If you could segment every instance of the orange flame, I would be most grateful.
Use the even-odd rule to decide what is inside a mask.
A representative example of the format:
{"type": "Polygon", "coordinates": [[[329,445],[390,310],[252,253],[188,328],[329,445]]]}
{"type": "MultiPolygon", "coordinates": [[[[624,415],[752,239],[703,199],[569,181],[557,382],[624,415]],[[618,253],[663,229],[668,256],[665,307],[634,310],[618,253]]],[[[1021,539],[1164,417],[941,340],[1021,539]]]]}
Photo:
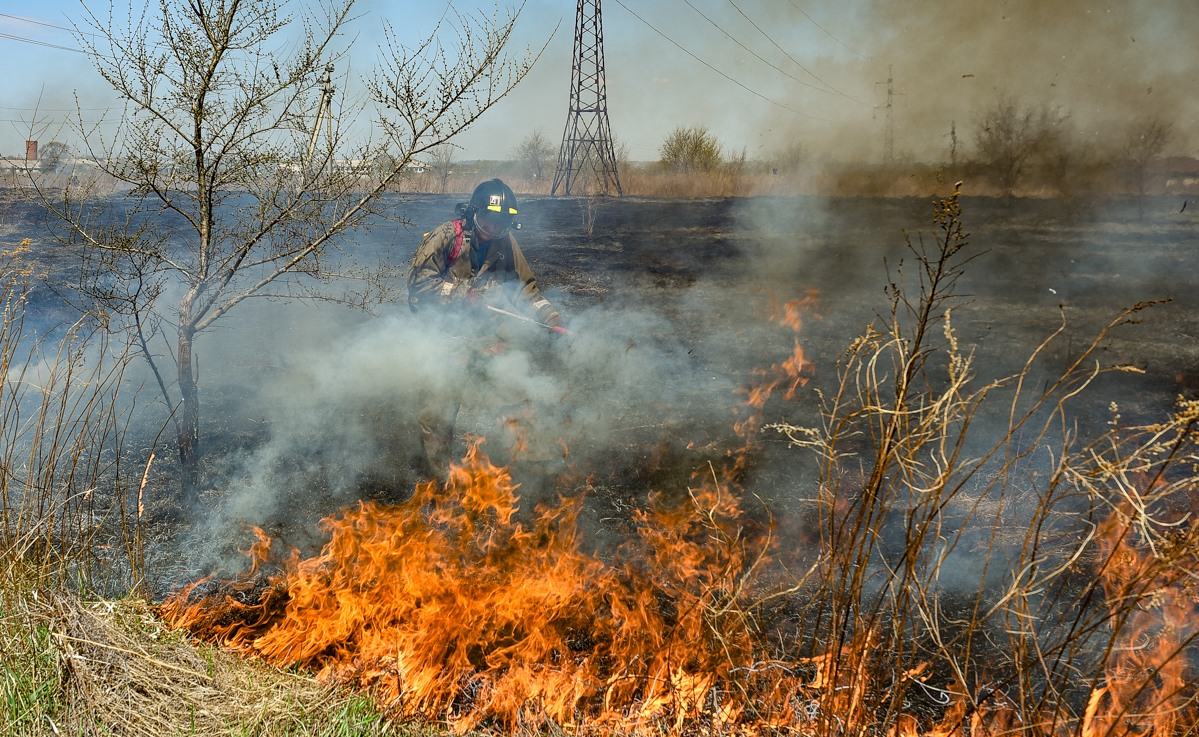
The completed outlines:
{"type": "Polygon", "coordinates": [[[1109,603],[1137,602],[1135,606],[1112,606],[1112,626],[1117,635],[1112,641],[1102,684],[1091,693],[1080,730],[1082,737],[1106,737],[1147,734],[1193,734],[1199,725],[1193,676],[1187,673],[1194,668],[1192,643],[1199,635],[1199,606],[1195,574],[1199,569],[1199,550],[1182,548],[1167,538],[1158,542],[1159,550],[1151,550],[1132,522],[1134,516],[1128,504],[1115,509],[1099,527],[1098,542],[1104,564],[1099,574],[1109,603]]]}
{"type": "MultiPolygon", "coordinates": [[[[555,507],[538,507],[529,525],[519,522],[518,491],[507,470],[491,464],[474,443],[443,489],[426,482],[406,504],[385,507],[369,501],[322,521],[330,541],[316,558],[277,558],[266,534],[255,528],[249,572],[212,590],[208,578],[181,590],[160,608],[168,622],[281,666],[299,665],[316,670],[320,679],[372,689],[386,706],[403,716],[442,720],[459,734],[488,723],[509,729],[554,723],[582,730],[680,733],[700,724],[737,734],[782,730],[811,735],[849,732],[876,722],[873,711],[890,696],[873,677],[878,662],[877,632],[862,628],[838,652],[779,660],[756,631],[752,604],[768,591],[761,565],[778,552],[767,530],[757,529],[714,466],[684,504],[669,505],[660,495],[634,517],[638,534],[607,561],[581,550],[580,499],[564,499],[555,507]],[[276,577],[261,574],[272,566],[283,569],[276,577]]],[[[1199,608],[1192,576],[1199,550],[1158,550],[1179,564],[1163,567],[1138,542],[1125,508],[1108,517],[1099,530],[1104,563],[1100,574],[1112,611],[1128,616],[1080,720],[1056,720],[1056,730],[1026,724],[1003,694],[983,686],[971,699],[960,680],[942,691],[947,700],[938,725],[922,728],[915,714],[900,714],[882,734],[892,737],[963,737],[1031,731],[1099,737],[1191,733],[1197,726],[1184,649],[1193,637],[1199,608]],[[1129,596],[1145,603],[1131,610],[1116,604],[1129,596]]],[[[900,675],[899,682],[926,684],[932,670],[927,662],[900,675]]]]}
{"type": "Polygon", "coordinates": [[[367,501],[322,522],[331,539],[316,558],[272,561],[283,573],[265,580],[256,574],[269,559],[269,540],[263,534],[251,549],[251,572],[209,594],[200,581],[181,590],[160,608],[168,622],[278,665],[299,665],[316,670],[319,678],[373,688],[382,701],[404,715],[443,719],[458,733],[487,722],[512,727],[543,722],[608,724],[632,728],[704,718],[730,724],[742,719],[751,702],[756,715],[789,714],[781,669],[761,674],[762,644],[745,625],[741,602],[756,585],[753,564],[765,561],[769,536],[752,537],[738,503],[715,478],[692,492],[690,502],[672,507],[659,498],[635,519],[640,534],[607,562],[582,551],[577,521],[582,501],[564,498],[555,508],[538,507],[529,526],[516,521],[518,496],[507,470],[492,465],[475,442],[444,488],[422,483],[409,503],[386,507],[367,501]],[[265,592],[255,603],[247,593],[265,592]]]}
{"type": "MultiPolygon", "coordinates": [[[[783,397],[787,400],[793,399],[798,389],[808,383],[814,375],[815,365],[805,358],[803,348],[796,338],[793,352],[788,358],[766,370],[757,370],[760,381],[757,385],[737,391],[745,394],[747,399],[740,405],[749,409],[749,415],[743,420],[734,424],[734,432],[752,445],[761,424],[763,408],[779,386],[785,386],[783,397]]],[[[776,303],[772,308],[770,319],[782,327],[788,327],[798,334],[802,328],[802,314],[814,312],[817,290],[811,290],[806,298],[785,302],[780,309],[776,303]]]]}

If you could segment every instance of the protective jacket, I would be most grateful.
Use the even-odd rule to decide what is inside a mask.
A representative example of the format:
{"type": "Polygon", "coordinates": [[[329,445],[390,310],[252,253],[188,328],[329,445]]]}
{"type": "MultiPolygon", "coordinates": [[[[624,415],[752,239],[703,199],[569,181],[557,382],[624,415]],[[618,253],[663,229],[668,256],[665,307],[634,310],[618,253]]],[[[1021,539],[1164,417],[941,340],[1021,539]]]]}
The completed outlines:
{"type": "Polygon", "coordinates": [[[409,306],[415,312],[430,306],[445,309],[462,308],[479,298],[496,306],[496,296],[501,293],[515,311],[544,323],[558,316],[549,301],[542,297],[537,287],[536,279],[511,232],[490,241],[477,240],[467,221],[451,221],[426,234],[417,250],[408,278],[409,306]],[[461,227],[461,241],[457,236],[461,227]]]}

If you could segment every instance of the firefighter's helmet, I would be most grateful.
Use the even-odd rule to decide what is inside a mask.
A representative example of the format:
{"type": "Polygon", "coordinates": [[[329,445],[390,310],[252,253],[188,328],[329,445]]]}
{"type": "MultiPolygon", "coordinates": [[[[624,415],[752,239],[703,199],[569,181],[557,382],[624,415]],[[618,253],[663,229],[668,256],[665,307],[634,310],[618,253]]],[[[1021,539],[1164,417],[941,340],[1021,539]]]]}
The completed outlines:
{"type": "Polygon", "coordinates": [[[473,219],[474,228],[480,235],[489,240],[505,235],[513,225],[518,212],[515,194],[507,184],[497,178],[478,184],[473,193],[466,214],[473,219]]]}

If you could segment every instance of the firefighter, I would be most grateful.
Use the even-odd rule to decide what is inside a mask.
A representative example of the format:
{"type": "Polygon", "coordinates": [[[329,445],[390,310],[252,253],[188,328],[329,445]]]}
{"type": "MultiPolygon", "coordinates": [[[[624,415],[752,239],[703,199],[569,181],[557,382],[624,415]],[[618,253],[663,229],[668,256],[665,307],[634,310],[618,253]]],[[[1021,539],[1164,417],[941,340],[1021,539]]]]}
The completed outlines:
{"type": "MultiPolygon", "coordinates": [[[[461,213],[462,217],[444,224],[424,236],[414,258],[408,278],[409,305],[414,313],[437,312],[453,318],[455,354],[449,359],[465,365],[468,377],[484,374],[487,359],[504,349],[504,342],[496,333],[505,317],[498,309],[537,323],[556,335],[567,334],[559,314],[538,290],[536,280],[512,233],[518,212],[516,198],[510,187],[497,178],[479,184],[461,213]]],[[[463,398],[459,387],[439,393],[430,393],[419,416],[423,449],[432,472],[444,480],[449,465],[455,422],[463,398]]]]}

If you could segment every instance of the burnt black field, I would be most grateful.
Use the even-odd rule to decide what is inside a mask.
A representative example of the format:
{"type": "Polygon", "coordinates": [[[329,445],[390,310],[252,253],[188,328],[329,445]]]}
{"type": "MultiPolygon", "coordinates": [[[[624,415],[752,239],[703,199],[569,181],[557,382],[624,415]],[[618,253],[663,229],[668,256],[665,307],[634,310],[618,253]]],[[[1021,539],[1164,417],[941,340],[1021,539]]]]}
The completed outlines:
{"type": "MultiPolygon", "coordinates": [[[[496,370],[520,375],[527,390],[553,385],[534,401],[547,448],[569,446],[569,459],[551,451],[517,460],[512,469],[528,506],[586,486],[590,500],[584,521],[596,546],[620,542],[631,511],[651,492],[684,493],[694,470],[745,445],[731,428],[744,415],[738,390],[761,381],[756,371],[784,360],[794,346],[793,334],[772,322],[772,306],[816,292],[799,337],[815,375],[794,401],[767,404],[765,421],[818,424],[818,393],[836,385],[838,356],[869,323],[888,320],[887,279],[914,281],[908,241],[932,244],[932,199],[774,198],[686,200],[613,199],[600,204],[591,237],[585,234],[586,203],[577,199],[522,197],[520,242],[546,297],[553,301],[576,335],[558,342],[524,325],[509,326],[517,361],[496,370]]],[[[329,306],[259,301],[240,307],[213,332],[198,338],[204,473],[203,510],[179,510],[169,432],[160,440],[150,484],[150,557],[162,591],[183,576],[236,566],[246,523],[260,526],[284,542],[313,553],[323,541],[316,520],[362,498],[401,502],[425,475],[414,420],[420,402],[405,374],[411,359],[392,337],[436,329],[410,313],[401,294],[369,315],[329,306]]],[[[1164,299],[1113,330],[1096,356],[1108,364],[1131,364],[1144,372],[1101,374],[1071,410],[1081,434],[1102,431],[1115,401],[1125,422],[1151,421],[1168,413],[1176,397],[1199,395],[1199,221],[1180,195],[1148,199],[1142,218],[1135,201],[1098,202],[1083,212],[1054,201],[962,198],[971,259],[957,285],[953,324],[960,346],[973,353],[979,382],[1018,372],[1033,350],[1064,323],[1064,331],[1039,356],[1029,375],[1043,382],[1059,374],[1124,307],[1164,299]]],[[[423,195],[397,205],[411,225],[385,220],[347,246],[362,261],[384,256],[399,265],[411,258],[422,234],[452,217],[460,196],[423,195]]],[[[745,488],[784,513],[810,494],[812,466],[802,453],[766,432],[741,480],[745,488]]],[[[457,425],[458,449],[465,450],[468,434],[493,438],[510,398],[493,375],[486,401],[464,406],[457,425]]],[[[128,381],[139,406],[130,434],[132,453],[144,457],[165,417],[161,401],[139,374],[128,381]]],[[[6,249],[38,228],[35,208],[12,208],[2,236],[6,249]]],[[[46,322],[67,314],[51,294],[33,304],[46,322]]],[[[45,263],[63,269],[49,244],[34,246],[45,263]]],[[[436,372],[436,355],[420,364],[436,372]]]]}

